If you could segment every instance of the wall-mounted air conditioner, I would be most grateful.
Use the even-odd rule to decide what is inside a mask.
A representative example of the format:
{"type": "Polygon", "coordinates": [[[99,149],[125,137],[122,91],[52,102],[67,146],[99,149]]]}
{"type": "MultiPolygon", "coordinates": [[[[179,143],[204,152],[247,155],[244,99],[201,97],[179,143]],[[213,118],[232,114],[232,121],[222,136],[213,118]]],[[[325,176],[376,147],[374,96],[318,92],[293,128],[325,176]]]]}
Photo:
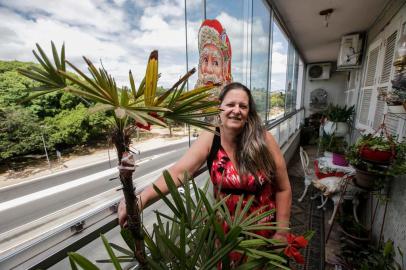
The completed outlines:
{"type": "Polygon", "coordinates": [[[308,77],[310,81],[317,80],[328,80],[330,77],[331,67],[331,63],[319,63],[315,64],[310,64],[308,68],[308,77]]]}

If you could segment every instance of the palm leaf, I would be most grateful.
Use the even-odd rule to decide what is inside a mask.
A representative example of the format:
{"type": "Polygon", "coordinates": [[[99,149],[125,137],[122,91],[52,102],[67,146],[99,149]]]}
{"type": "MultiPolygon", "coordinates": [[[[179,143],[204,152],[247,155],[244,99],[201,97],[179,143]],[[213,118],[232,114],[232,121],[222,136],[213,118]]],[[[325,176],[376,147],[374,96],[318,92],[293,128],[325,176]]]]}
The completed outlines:
{"type": "Polygon", "coordinates": [[[105,104],[110,104],[111,106],[111,101],[104,98],[96,94],[93,94],[74,87],[69,86],[65,88],[65,91],[81,97],[87,98],[96,102],[102,103],[105,104]]]}
{"type": "MultiPolygon", "coordinates": [[[[128,258],[128,256],[133,258],[134,254],[132,251],[122,247],[118,245],[113,243],[109,243],[110,246],[120,252],[127,255],[128,258]]],[[[120,256],[116,257],[119,258],[119,257],[120,256]]]]}
{"type": "Polygon", "coordinates": [[[129,97],[128,92],[126,88],[125,88],[120,91],[120,106],[123,107],[127,106],[129,102],[129,97]]]}
{"type": "Polygon", "coordinates": [[[125,228],[122,228],[120,232],[121,235],[123,239],[129,248],[131,250],[135,250],[135,241],[129,230],[125,228]]]}
{"type": "Polygon", "coordinates": [[[115,108],[115,107],[109,104],[107,104],[97,103],[96,105],[88,109],[88,112],[91,113],[106,112],[104,111],[114,110],[115,108]]]}
{"type": "Polygon", "coordinates": [[[196,72],[196,68],[193,68],[190,70],[175,83],[169,90],[170,91],[171,91],[178,88],[178,86],[182,84],[183,82],[188,81],[186,80],[196,72]]]}
{"type": "Polygon", "coordinates": [[[142,96],[144,95],[145,87],[145,79],[146,81],[145,75],[138,89],[137,96],[136,94],[136,99],[137,99],[142,96]]]}
{"type": "Polygon", "coordinates": [[[98,93],[99,96],[101,94],[104,98],[108,100],[113,98],[104,90],[104,89],[93,80],[91,79],[74,65],[68,61],[65,62],[76,71],[80,76],[82,78],[86,81],[89,85],[88,85],[65,72],[61,71],[59,71],[60,74],[66,77],[70,80],[89,91],[90,91],[95,94],[98,93]],[[89,87],[92,86],[93,88],[89,87]]]}
{"type": "Polygon", "coordinates": [[[27,97],[25,97],[18,101],[18,103],[25,103],[38,97],[39,96],[47,94],[58,90],[59,89],[54,89],[52,90],[48,90],[39,92],[32,94],[31,94],[27,97]]]}
{"type": "Polygon", "coordinates": [[[87,270],[99,270],[99,268],[87,259],[79,254],[77,253],[69,252],[68,254],[69,258],[84,269],[87,270]]]}
{"type": "Polygon", "coordinates": [[[34,71],[27,69],[26,70],[22,69],[18,69],[18,72],[23,75],[35,81],[39,82],[56,89],[64,87],[64,86],[61,87],[59,84],[48,77],[43,76],[34,71]]]}
{"type": "Polygon", "coordinates": [[[57,70],[61,70],[62,68],[60,60],[55,46],[52,40],[51,43],[51,44],[53,55],[54,60],[55,64],[57,70]]]}
{"type": "Polygon", "coordinates": [[[37,49],[41,56],[43,61],[45,64],[50,75],[57,79],[60,79],[62,82],[62,78],[59,76],[58,76],[56,68],[52,65],[47,56],[38,43],[36,43],[36,45],[37,49]]]}
{"type": "Polygon", "coordinates": [[[134,98],[135,101],[137,98],[137,94],[136,96],[137,90],[138,89],[136,89],[134,80],[131,70],[129,72],[129,77],[131,89],[131,92],[134,98]]]}
{"type": "Polygon", "coordinates": [[[225,257],[228,254],[239,244],[239,241],[235,241],[230,243],[229,243],[226,245],[217,250],[216,251],[215,255],[208,261],[205,263],[201,269],[204,270],[208,270],[213,268],[221,258],[225,257]]]}
{"type": "Polygon", "coordinates": [[[208,86],[204,86],[182,93],[180,97],[179,96],[179,101],[185,100],[191,97],[201,94],[205,93],[212,90],[215,85],[206,85],[208,86]]]}
{"type": "MultiPolygon", "coordinates": [[[[251,254],[257,255],[263,257],[273,260],[273,261],[277,261],[283,263],[287,263],[287,260],[280,256],[267,252],[255,249],[252,249],[248,248],[247,251],[248,251],[247,255],[249,256],[251,254]]],[[[288,267],[287,269],[289,269],[288,267]]]]}
{"type": "Polygon", "coordinates": [[[155,50],[150,54],[147,66],[146,73],[145,78],[146,76],[145,85],[144,98],[146,106],[147,105],[152,105],[155,98],[156,92],[158,73],[158,51],[155,50]]]}
{"type": "Polygon", "coordinates": [[[115,255],[113,250],[112,249],[112,248],[108,242],[108,241],[103,234],[101,236],[103,243],[114,266],[116,270],[122,270],[121,266],[117,259],[116,255],[115,255]]]}

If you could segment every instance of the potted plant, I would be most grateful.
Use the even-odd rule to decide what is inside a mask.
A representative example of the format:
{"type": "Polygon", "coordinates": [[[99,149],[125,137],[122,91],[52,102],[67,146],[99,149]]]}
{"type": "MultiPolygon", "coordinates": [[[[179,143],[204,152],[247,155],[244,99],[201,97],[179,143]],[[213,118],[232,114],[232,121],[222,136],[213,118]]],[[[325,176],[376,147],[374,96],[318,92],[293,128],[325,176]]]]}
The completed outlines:
{"type": "Polygon", "coordinates": [[[327,119],[324,124],[324,132],[328,135],[334,135],[342,137],[348,134],[349,128],[351,124],[354,111],[354,106],[348,107],[346,105],[342,107],[338,105],[334,105],[330,104],[325,114],[327,119]]]}
{"type": "Polygon", "coordinates": [[[333,164],[340,166],[348,166],[348,162],[345,157],[345,153],[348,145],[344,138],[342,137],[338,137],[334,135],[330,135],[324,134],[321,138],[320,147],[324,152],[326,157],[327,156],[331,156],[333,164]]]}
{"type": "Polygon", "coordinates": [[[391,90],[393,91],[389,91],[386,93],[386,97],[385,99],[388,106],[388,111],[389,113],[400,114],[406,113],[406,109],[404,106],[405,99],[405,95],[406,94],[401,91],[397,90],[391,90]]]}
{"type": "Polygon", "coordinates": [[[34,66],[24,69],[19,69],[19,73],[40,83],[42,86],[31,89],[32,93],[25,100],[31,100],[39,96],[56,91],[64,91],[88,100],[94,105],[93,111],[110,111],[113,118],[110,137],[116,148],[118,157],[119,177],[126,202],[128,217],[128,228],[135,243],[132,247],[135,256],[140,265],[146,267],[147,263],[141,217],[139,212],[138,201],[135,195],[136,188],[133,184],[133,174],[135,170],[135,160],[130,148],[132,134],[138,129],[150,130],[152,124],[166,127],[171,122],[184,123],[212,131],[213,124],[204,122],[202,118],[219,114],[217,108],[218,102],[207,100],[213,86],[202,87],[186,92],[185,88],[188,78],[196,71],[193,69],[183,76],[170,89],[158,94],[157,85],[159,77],[158,68],[158,51],[154,51],[150,54],[144,78],[137,89],[131,70],[129,74],[129,87],[118,87],[114,79],[103,67],[97,69],[89,59],[83,57],[88,69],[88,75],[65,59],[65,46],[63,45],[59,55],[52,41],[52,62],[37,43],[37,51],[32,51],[42,67],[34,66]],[[73,76],[66,68],[70,66],[77,76],[73,76]]]}
{"type": "Polygon", "coordinates": [[[398,143],[392,139],[392,143],[389,143],[388,140],[383,139],[382,136],[376,137],[371,134],[366,135],[362,135],[360,139],[354,145],[350,146],[347,152],[346,157],[350,164],[355,167],[356,171],[355,179],[355,183],[362,188],[370,190],[376,190],[382,188],[385,183],[393,176],[402,175],[406,173],[406,141],[398,143]]]}
{"type": "MultiPolygon", "coordinates": [[[[164,170],[163,175],[169,190],[168,198],[157,187],[153,186],[169,210],[155,210],[156,222],[153,226],[152,233],[144,228],[145,242],[150,253],[147,258],[149,269],[183,269],[187,270],[206,269],[214,269],[221,264],[223,269],[231,269],[230,257],[241,257],[239,269],[270,269],[276,267],[280,269],[288,269],[289,260],[294,260],[298,263],[304,263],[304,259],[299,250],[305,247],[314,233],[310,232],[302,236],[287,235],[287,243],[265,238],[255,233],[259,230],[274,230],[278,228],[276,222],[256,223],[261,218],[273,214],[275,210],[264,211],[259,208],[255,214],[247,214],[248,207],[242,207],[242,200],[248,200],[247,205],[252,204],[253,198],[245,198],[241,195],[236,211],[236,216],[231,216],[226,205],[226,197],[217,202],[208,192],[209,182],[207,181],[203,188],[198,188],[193,178],[183,185],[183,192],[180,192],[169,172],[164,170]],[[222,230],[222,221],[227,221],[230,229],[226,232],[222,230]]],[[[124,229],[122,235],[128,247],[124,247],[111,243],[102,235],[102,239],[109,258],[96,261],[100,263],[112,263],[116,269],[123,269],[120,264],[128,263],[126,269],[131,269],[136,263],[133,252],[134,241],[129,233],[124,229]]],[[[80,266],[84,269],[99,270],[97,266],[78,253],[69,253],[69,259],[73,270],[80,266]]],[[[184,178],[190,179],[185,173],[184,178]]]]}
{"type": "Polygon", "coordinates": [[[358,141],[356,145],[360,153],[360,157],[365,160],[368,161],[380,164],[387,164],[392,161],[396,154],[396,144],[390,134],[387,138],[383,136],[375,136],[372,134],[367,135],[363,135],[358,141]]]}

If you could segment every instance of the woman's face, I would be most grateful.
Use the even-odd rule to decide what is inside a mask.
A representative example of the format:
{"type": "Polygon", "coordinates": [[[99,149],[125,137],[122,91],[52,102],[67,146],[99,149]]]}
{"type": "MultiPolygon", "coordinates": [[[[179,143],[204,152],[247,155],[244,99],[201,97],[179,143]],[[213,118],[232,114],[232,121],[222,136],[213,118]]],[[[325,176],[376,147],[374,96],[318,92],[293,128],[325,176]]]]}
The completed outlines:
{"type": "Polygon", "coordinates": [[[240,89],[234,89],[229,91],[228,91],[220,105],[220,109],[222,110],[220,114],[221,125],[225,128],[231,129],[239,131],[243,128],[248,118],[249,108],[249,98],[247,94],[244,90],[240,89]]]}

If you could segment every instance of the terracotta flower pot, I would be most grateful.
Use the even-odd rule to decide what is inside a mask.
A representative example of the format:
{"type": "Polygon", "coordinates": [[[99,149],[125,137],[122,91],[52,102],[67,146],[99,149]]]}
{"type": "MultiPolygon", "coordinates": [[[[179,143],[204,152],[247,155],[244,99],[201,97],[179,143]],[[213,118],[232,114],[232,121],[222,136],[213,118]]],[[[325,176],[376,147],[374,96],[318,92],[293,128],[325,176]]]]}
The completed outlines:
{"type": "Polygon", "coordinates": [[[341,154],[333,153],[332,163],[335,165],[342,166],[348,166],[348,161],[346,160],[345,155],[341,154]]]}
{"type": "Polygon", "coordinates": [[[358,169],[356,169],[356,173],[354,181],[355,184],[361,188],[365,189],[366,190],[377,190],[375,183],[375,180],[380,179],[384,176],[373,173],[366,171],[358,169]]]}
{"type": "Polygon", "coordinates": [[[391,151],[387,151],[373,150],[369,148],[365,147],[360,150],[360,154],[361,158],[367,161],[371,161],[372,162],[386,164],[390,162],[393,156],[392,152],[391,151]]]}

